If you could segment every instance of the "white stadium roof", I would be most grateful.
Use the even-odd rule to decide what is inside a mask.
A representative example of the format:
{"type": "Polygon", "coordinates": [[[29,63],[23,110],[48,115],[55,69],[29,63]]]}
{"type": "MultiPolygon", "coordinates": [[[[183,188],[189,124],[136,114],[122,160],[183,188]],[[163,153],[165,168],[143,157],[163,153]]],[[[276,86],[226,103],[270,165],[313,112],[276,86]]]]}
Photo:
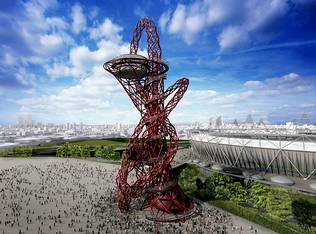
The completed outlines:
{"type": "Polygon", "coordinates": [[[252,147],[260,148],[275,149],[289,150],[298,151],[303,151],[316,152],[316,142],[308,141],[310,140],[300,141],[273,140],[261,139],[250,139],[246,138],[228,137],[224,137],[215,135],[207,134],[203,134],[194,134],[191,138],[191,140],[196,141],[206,142],[220,144],[239,146],[252,147]]]}

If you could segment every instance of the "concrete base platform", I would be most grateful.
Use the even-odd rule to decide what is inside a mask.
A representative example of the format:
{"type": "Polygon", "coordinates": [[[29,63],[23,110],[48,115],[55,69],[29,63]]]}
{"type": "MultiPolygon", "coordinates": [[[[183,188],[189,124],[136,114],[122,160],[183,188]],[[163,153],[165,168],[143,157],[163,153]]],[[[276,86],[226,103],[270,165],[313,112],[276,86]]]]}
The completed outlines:
{"type": "Polygon", "coordinates": [[[273,176],[270,178],[271,182],[273,182],[277,184],[285,185],[290,186],[295,184],[295,182],[289,178],[285,176],[277,175],[278,176],[273,176]]]}

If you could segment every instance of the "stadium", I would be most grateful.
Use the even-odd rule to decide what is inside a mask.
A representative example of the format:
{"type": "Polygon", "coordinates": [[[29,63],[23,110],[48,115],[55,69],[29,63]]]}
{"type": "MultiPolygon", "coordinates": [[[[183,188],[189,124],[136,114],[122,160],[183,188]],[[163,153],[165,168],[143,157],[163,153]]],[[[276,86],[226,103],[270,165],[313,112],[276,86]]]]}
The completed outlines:
{"type": "Polygon", "coordinates": [[[243,132],[223,131],[194,130],[191,134],[191,143],[193,153],[196,159],[204,162],[204,165],[213,164],[212,169],[222,170],[226,167],[241,169],[244,173],[246,171],[254,174],[261,175],[263,179],[267,175],[271,175],[271,182],[274,182],[287,185],[293,185],[295,180],[296,186],[307,184],[308,189],[315,190],[316,160],[316,139],[314,135],[300,134],[287,134],[255,133],[253,130],[251,133],[243,132]],[[282,180],[280,181],[273,181],[273,176],[282,180]]]}

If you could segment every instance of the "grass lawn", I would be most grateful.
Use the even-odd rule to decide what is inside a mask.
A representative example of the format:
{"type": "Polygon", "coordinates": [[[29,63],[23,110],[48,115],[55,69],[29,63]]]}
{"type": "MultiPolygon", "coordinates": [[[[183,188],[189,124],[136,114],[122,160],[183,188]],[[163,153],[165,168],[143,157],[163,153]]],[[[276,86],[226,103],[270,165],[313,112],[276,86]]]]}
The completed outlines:
{"type": "Polygon", "coordinates": [[[97,140],[89,140],[75,141],[69,142],[69,144],[73,144],[83,146],[107,146],[120,147],[127,146],[127,143],[113,140],[103,139],[99,139],[97,140]]]}
{"type": "Polygon", "coordinates": [[[282,222],[275,220],[267,214],[262,212],[260,212],[256,209],[251,207],[245,207],[240,205],[233,201],[225,200],[213,200],[208,202],[214,206],[218,207],[231,213],[251,221],[281,234],[308,234],[312,233],[305,230],[298,225],[294,223],[284,222],[282,222]]]}

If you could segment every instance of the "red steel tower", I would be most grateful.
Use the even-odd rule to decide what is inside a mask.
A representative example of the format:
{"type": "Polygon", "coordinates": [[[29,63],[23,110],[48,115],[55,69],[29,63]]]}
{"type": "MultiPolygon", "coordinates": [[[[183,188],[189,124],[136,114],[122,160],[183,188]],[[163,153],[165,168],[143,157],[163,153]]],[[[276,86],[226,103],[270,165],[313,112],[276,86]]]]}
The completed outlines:
{"type": "Polygon", "coordinates": [[[178,138],[175,127],[171,124],[168,118],[169,114],[176,106],[183,96],[188,87],[189,81],[187,78],[182,78],[169,88],[165,89],[164,84],[166,77],[166,73],[169,68],[167,64],[162,61],[159,38],[155,24],[151,19],[146,18],[142,18],[137,24],[133,34],[133,38],[130,47],[130,54],[121,55],[105,63],[103,68],[114,75],[129,96],[141,115],[141,119],[134,131],[126,150],[126,155],[123,159],[116,180],[118,192],[118,203],[121,211],[125,211],[129,209],[132,199],[144,197],[144,203],[142,209],[149,210],[151,214],[148,218],[155,221],[165,222],[176,221],[184,221],[200,212],[197,203],[185,195],[177,183],[177,177],[173,172],[170,164],[175,156],[178,149],[178,138]],[[146,32],[148,58],[137,54],[142,33],[145,28],[146,32]]]}

